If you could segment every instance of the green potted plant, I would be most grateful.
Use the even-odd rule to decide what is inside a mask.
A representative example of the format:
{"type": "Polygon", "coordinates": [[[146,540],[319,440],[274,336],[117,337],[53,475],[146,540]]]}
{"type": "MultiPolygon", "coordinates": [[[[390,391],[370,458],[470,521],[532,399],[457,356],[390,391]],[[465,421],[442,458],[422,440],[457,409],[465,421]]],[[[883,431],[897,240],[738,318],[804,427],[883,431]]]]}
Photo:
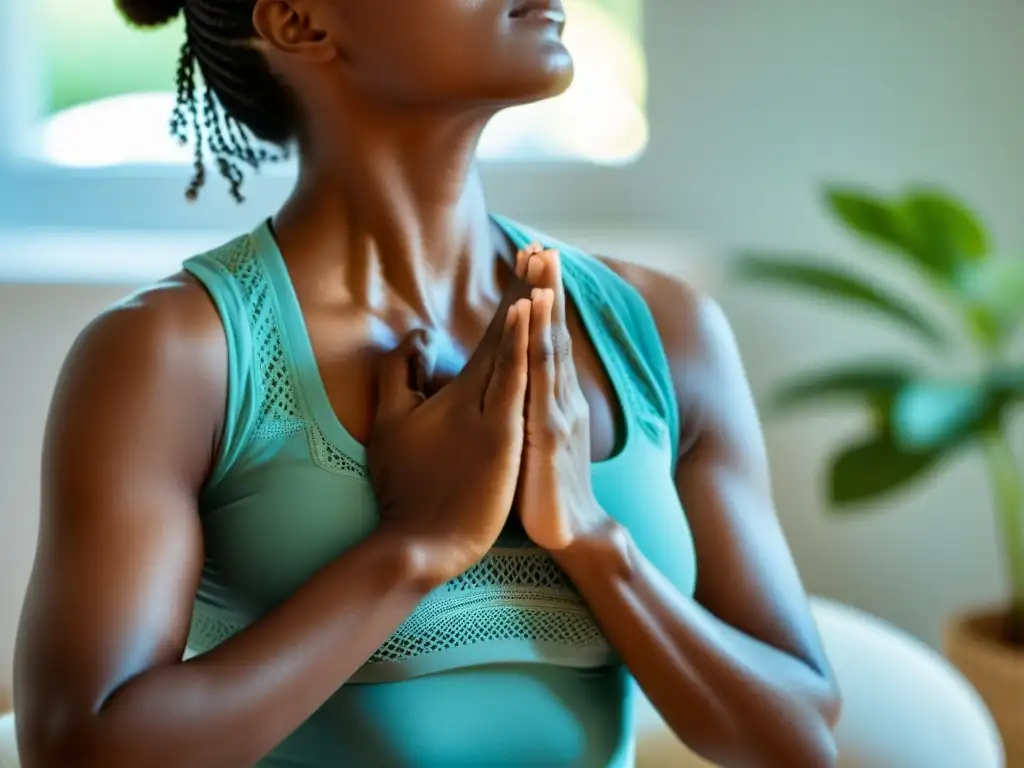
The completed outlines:
{"type": "Polygon", "coordinates": [[[933,350],[936,367],[919,367],[905,359],[855,359],[781,383],[765,406],[768,415],[828,401],[848,401],[868,410],[872,416],[868,430],[840,448],[828,459],[828,500],[838,514],[868,509],[887,495],[921,480],[956,452],[971,449],[982,451],[990,480],[1010,587],[1009,604],[993,609],[977,609],[951,619],[945,633],[946,653],[984,697],[1003,734],[1009,768],[1024,766],[1024,471],[1006,436],[1010,408],[1024,400],[1024,355],[1014,355],[1015,332],[1024,324],[1024,259],[997,258],[981,223],[962,203],[939,191],[920,187],[892,197],[849,187],[829,187],[824,195],[830,212],[847,230],[917,277],[935,306],[921,306],[855,269],[822,258],[774,253],[744,253],[736,260],[735,273],[742,280],[811,294],[846,308],[856,307],[879,315],[933,350]],[[965,375],[942,374],[964,360],[974,363],[965,375]],[[936,323],[937,310],[944,310],[954,324],[936,323]]]}

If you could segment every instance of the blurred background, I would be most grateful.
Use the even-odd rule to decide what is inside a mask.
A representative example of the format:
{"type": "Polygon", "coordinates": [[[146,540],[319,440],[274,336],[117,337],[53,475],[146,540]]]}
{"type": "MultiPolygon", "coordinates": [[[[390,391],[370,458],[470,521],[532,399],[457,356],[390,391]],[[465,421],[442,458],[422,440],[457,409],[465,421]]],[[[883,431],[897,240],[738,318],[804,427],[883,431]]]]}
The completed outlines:
{"type": "MultiPolygon", "coordinates": [[[[577,60],[578,82],[560,99],[507,114],[494,124],[484,144],[485,175],[493,208],[591,248],[679,274],[719,299],[732,320],[755,392],[766,399],[781,380],[838,362],[890,356],[943,372],[972,370],[971,340],[939,354],[878,312],[732,277],[741,254],[751,251],[803,254],[853,266],[862,277],[942,311],[919,282],[831,212],[823,190],[837,186],[869,190],[889,200],[916,186],[943,190],[977,214],[993,257],[1019,264],[1024,255],[1024,7],[1020,0],[828,0],[568,0],[568,41],[577,60]]],[[[150,33],[125,29],[109,0],[0,0],[0,439],[0,710],[9,684],[15,627],[31,562],[37,525],[39,456],[44,417],[58,367],[75,335],[92,316],[139,285],[174,270],[182,258],[252,227],[288,193],[291,169],[283,165],[247,181],[248,203],[237,207],[214,183],[192,207],[181,196],[189,177],[188,152],[172,143],[167,128],[180,25],[150,33]]],[[[778,510],[809,592],[869,612],[929,646],[941,648],[943,628],[966,608],[1007,603],[1006,526],[998,521],[984,452],[968,448],[943,454],[934,471],[837,515],[830,501],[830,458],[864,431],[872,416],[854,400],[765,423],[778,510]]],[[[1024,457],[1024,409],[1001,423],[1015,456],[1024,457]]],[[[1020,344],[1007,343],[1009,359],[1022,360],[1020,344]]]]}

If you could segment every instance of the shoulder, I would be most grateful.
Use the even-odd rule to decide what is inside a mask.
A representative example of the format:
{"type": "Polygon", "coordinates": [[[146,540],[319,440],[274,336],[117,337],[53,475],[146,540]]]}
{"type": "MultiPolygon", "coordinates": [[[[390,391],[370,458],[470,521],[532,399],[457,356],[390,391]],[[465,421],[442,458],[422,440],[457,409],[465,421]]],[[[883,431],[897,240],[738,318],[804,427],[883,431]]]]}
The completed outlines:
{"type": "Polygon", "coordinates": [[[680,411],[683,441],[692,441],[699,430],[700,414],[715,410],[715,404],[726,391],[735,388],[737,376],[745,381],[736,340],[728,319],[717,301],[683,280],[655,269],[600,255],[597,259],[636,290],[650,311],[668,362],[680,411]]]}
{"type": "Polygon", "coordinates": [[[140,433],[161,434],[170,451],[172,442],[188,446],[195,456],[197,472],[205,471],[210,458],[206,448],[215,441],[223,416],[227,374],[224,334],[216,311],[201,285],[184,273],[176,274],[137,292],[104,311],[79,333],[64,362],[51,403],[48,436],[63,445],[80,444],[82,440],[108,455],[128,450],[126,444],[151,445],[140,433]]]}
{"type": "Polygon", "coordinates": [[[650,311],[660,335],[662,344],[673,370],[713,364],[715,358],[735,348],[735,341],[730,324],[717,301],[679,278],[657,270],[601,255],[598,259],[638,292],[650,311]]]}
{"type": "Polygon", "coordinates": [[[72,353],[86,351],[100,355],[117,349],[122,356],[122,365],[160,366],[169,364],[184,353],[195,354],[210,346],[217,347],[223,336],[217,312],[206,291],[192,276],[183,271],[152,284],[128,296],[99,314],[77,337],[72,353]]]}
{"type": "Polygon", "coordinates": [[[223,360],[228,342],[225,323],[231,323],[241,308],[237,303],[224,303],[238,291],[238,279],[230,274],[252,259],[251,234],[244,234],[186,259],[180,271],[141,289],[104,311],[87,326],[76,342],[75,349],[88,349],[98,355],[109,346],[132,350],[125,362],[136,367],[158,369],[176,364],[181,356],[191,356],[194,362],[181,375],[204,373],[204,363],[215,357],[223,360]]]}

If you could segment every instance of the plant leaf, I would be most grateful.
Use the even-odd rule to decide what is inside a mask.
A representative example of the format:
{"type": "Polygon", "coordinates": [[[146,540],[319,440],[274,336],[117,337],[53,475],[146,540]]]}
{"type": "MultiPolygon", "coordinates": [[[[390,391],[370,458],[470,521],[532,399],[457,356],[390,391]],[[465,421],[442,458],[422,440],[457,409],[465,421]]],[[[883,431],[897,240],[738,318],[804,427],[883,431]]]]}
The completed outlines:
{"type": "Polygon", "coordinates": [[[821,298],[851,302],[880,313],[910,329],[933,345],[940,347],[947,346],[948,341],[944,335],[932,322],[919,312],[905,305],[900,299],[877,288],[856,276],[832,267],[825,267],[770,254],[747,254],[741,256],[733,270],[742,279],[800,289],[817,294],[821,298]]]}
{"type": "Polygon", "coordinates": [[[959,292],[966,304],[965,315],[970,332],[990,349],[996,349],[1008,341],[1024,320],[1024,257],[994,259],[962,266],[958,276],[959,292]]]}
{"type": "Polygon", "coordinates": [[[993,371],[990,376],[988,385],[992,393],[992,411],[990,415],[994,420],[998,420],[1006,409],[1019,403],[1024,403],[1024,364],[1000,368],[993,371]]]}
{"type": "Polygon", "coordinates": [[[967,440],[976,433],[992,401],[992,390],[987,382],[950,382],[920,380],[909,383],[898,391],[891,405],[889,423],[893,441],[901,450],[912,452],[930,449],[941,445],[950,446],[967,440]]]}
{"type": "Polygon", "coordinates": [[[883,402],[889,402],[914,375],[902,363],[883,362],[857,362],[830,370],[794,378],[777,389],[770,403],[771,410],[779,412],[819,401],[853,396],[877,407],[883,402]]]}
{"type": "Polygon", "coordinates": [[[989,246],[985,231],[978,219],[963,205],[950,196],[933,189],[912,189],[896,200],[891,200],[868,191],[842,187],[827,187],[826,192],[827,205],[845,226],[860,236],[905,258],[909,263],[946,286],[955,285],[958,271],[961,265],[982,260],[988,256],[989,246]]]}
{"type": "Polygon", "coordinates": [[[886,199],[863,190],[844,187],[830,186],[825,190],[826,200],[833,214],[848,228],[855,233],[877,244],[893,250],[903,250],[905,246],[904,234],[900,218],[886,199]]]}
{"type": "Polygon", "coordinates": [[[919,451],[908,451],[897,446],[888,432],[882,432],[864,441],[844,448],[832,460],[829,474],[828,491],[830,500],[838,509],[878,498],[909,484],[925,475],[947,451],[945,446],[919,451]]]}
{"type": "Polygon", "coordinates": [[[982,260],[989,255],[989,245],[985,230],[975,215],[962,204],[951,197],[937,190],[923,189],[906,192],[899,204],[899,214],[903,221],[904,237],[922,261],[930,265],[933,270],[945,276],[953,276],[961,264],[982,260]]]}

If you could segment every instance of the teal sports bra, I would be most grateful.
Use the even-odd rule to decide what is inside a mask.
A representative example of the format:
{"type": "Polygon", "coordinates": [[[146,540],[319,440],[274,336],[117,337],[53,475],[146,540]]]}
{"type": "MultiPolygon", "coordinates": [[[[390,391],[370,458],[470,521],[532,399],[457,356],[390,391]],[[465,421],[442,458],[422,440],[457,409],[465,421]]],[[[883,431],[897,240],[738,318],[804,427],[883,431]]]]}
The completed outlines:
{"type": "MultiPolygon", "coordinates": [[[[431,593],[347,684],[260,764],[266,768],[513,766],[625,767],[631,765],[634,684],[576,590],[551,559],[510,525],[490,552],[470,570],[431,593]]],[[[190,653],[205,653],[285,600],[318,570],[370,534],[377,524],[377,510],[365,467],[366,449],[345,430],[332,411],[284,260],[267,221],[250,233],[187,261],[184,268],[204,285],[223,320],[229,356],[228,398],[221,450],[199,503],[206,555],[188,642],[190,653]]],[[[592,483],[601,507],[629,529],[644,555],[684,594],[692,595],[696,577],[692,537],[672,480],[679,431],[674,390],[653,318],[639,293],[597,259],[500,216],[494,219],[518,248],[534,240],[561,251],[564,284],[615,390],[623,411],[624,437],[612,458],[592,464],[592,483]]]]}

